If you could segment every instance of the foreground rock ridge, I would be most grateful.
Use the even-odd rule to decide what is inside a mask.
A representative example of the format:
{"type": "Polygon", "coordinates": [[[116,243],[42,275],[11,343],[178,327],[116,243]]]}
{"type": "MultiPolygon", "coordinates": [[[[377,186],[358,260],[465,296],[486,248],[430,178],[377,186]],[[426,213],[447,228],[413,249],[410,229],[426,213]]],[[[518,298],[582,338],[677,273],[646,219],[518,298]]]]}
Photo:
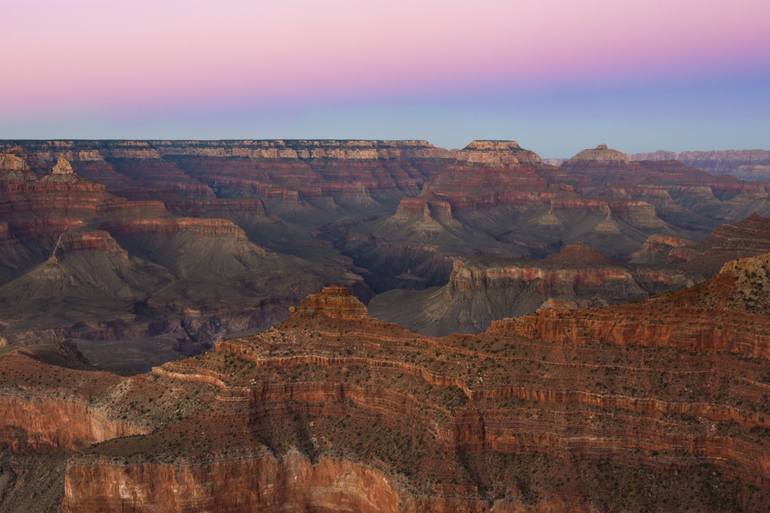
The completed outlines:
{"type": "Polygon", "coordinates": [[[637,305],[576,312],[552,310],[530,317],[498,322],[481,334],[431,338],[370,317],[362,303],[341,286],[328,286],[303,300],[283,323],[257,334],[218,341],[210,353],[157,366],[148,373],[128,377],[77,368],[77,352],[62,346],[57,357],[69,367],[49,364],[53,356],[28,347],[0,353],[0,400],[6,413],[0,421],[4,460],[0,473],[0,510],[20,511],[34,500],[38,511],[87,512],[322,511],[378,512],[515,511],[763,511],[770,500],[770,350],[770,303],[770,254],[729,262],[715,278],[684,292],[670,293],[637,305]],[[703,320],[717,316],[718,327],[699,329],[703,320]],[[679,317],[676,326],[660,313],[674,310],[679,317]]]}

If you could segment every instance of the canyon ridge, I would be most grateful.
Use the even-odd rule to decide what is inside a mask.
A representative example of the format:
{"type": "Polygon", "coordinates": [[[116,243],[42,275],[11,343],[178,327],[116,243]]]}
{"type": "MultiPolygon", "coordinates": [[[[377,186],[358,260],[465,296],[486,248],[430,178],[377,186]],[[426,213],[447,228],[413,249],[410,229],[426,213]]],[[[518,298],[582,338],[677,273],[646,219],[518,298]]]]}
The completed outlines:
{"type": "Polygon", "coordinates": [[[556,163],[510,140],[476,140],[461,149],[442,149],[425,141],[319,140],[156,141],[0,140],[0,509],[4,512],[423,512],[767,511],[770,494],[770,176],[764,173],[766,151],[629,155],[601,144],[556,163]]]}

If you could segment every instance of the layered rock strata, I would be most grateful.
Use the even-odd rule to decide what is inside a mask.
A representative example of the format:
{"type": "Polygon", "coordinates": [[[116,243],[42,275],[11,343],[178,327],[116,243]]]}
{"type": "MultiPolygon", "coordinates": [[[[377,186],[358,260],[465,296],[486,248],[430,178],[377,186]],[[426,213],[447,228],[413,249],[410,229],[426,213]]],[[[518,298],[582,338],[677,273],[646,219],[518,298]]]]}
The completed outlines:
{"type": "MultiPolygon", "coordinates": [[[[16,474],[34,478],[36,458],[60,457],[57,510],[68,512],[166,512],[231,511],[501,512],[634,511],[664,510],[761,511],[768,502],[770,467],[768,457],[767,354],[736,353],[714,341],[694,347],[682,338],[595,342],[528,340],[502,327],[480,335],[430,338],[366,317],[364,307],[340,288],[328,288],[300,305],[287,322],[257,335],[218,342],[213,352],[157,367],[151,373],[125,378],[46,365],[18,352],[0,355],[0,394],[36,421],[7,416],[0,420],[0,439],[49,439],[34,434],[59,432],[56,443],[11,444],[16,474]],[[77,422],[62,424],[54,409],[34,407],[43,399],[62,401],[62,396],[100,414],[99,429],[82,425],[87,416],[79,414],[77,422]]],[[[10,510],[26,489],[18,482],[3,484],[2,508],[10,510]]],[[[749,273],[755,264],[737,263],[724,273],[749,273]]],[[[734,324],[723,327],[727,336],[736,336],[734,324]]]]}

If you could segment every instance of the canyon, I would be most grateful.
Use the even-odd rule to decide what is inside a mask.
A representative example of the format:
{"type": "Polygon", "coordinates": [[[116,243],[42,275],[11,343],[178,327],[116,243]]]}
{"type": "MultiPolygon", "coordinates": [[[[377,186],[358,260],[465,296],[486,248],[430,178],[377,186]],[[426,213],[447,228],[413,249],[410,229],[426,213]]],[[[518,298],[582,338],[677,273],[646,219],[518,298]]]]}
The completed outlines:
{"type": "Polygon", "coordinates": [[[720,256],[697,248],[723,225],[770,215],[769,184],[713,175],[672,160],[637,160],[602,144],[555,167],[513,141],[473,141],[461,150],[442,149],[424,141],[306,140],[177,141],[51,141],[0,141],[0,336],[13,346],[73,341],[101,368],[125,372],[146,371],[154,364],[207,350],[220,338],[260,330],[286,318],[289,306],[328,283],[346,286],[378,316],[430,334],[483,330],[495,319],[552,306],[569,308],[636,300],[691,284],[715,273],[732,255],[729,248],[720,256]],[[601,253],[607,262],[589,262],[581,272],[558,253],[576,245],[601,253]],[[680,241],[669,252],[664,241],[680,241]],[[718,256],[697,258],[696,252],[718,256]]]}
{"type": "Polygon", "coordinates": [[[0,511],[11,513],[396,512],[761,512],[770,502],[770,182],[703,170],[686,159],[630,156],[601,144],[555,165],[513,141],[477,140],[460,149],[440,149],[425,141],[310,140],[132,141],[0,141],[0,511]]]}
{"type": "Polygon", "coordinates": [[[47,363],[33,348],[15,348],[0,355],[0,403],[15,414],[0,419],[0,439],[6,449],[0,476],[0,508],[16,512],[35,500],[41,482],[50,482],[43,511],[77,512],[330,511],[370,512],[465,511],[473,512],[662,511],[762,511],[770,499],[770,407],[767,403],[770,371],[769,316],[770,261],[766,255],[728,263],[715,278],[686,293],[675,292],[633,307],[612,307],[582,316],[559,310],[496,322],[484,333],[432,338],[368,316],[365,306],[343,287],[327,287],[303,300],[284,322],[260,333],[218,341],[211,352],[154,367],[149,373],[126,376],[47,363]],[[628,331],[616,322],[635,318],[625,309],[649,313],[638,329],[628,331]],[[756,305],[741,292],[758,284],[766,296],[756,305]],[[660,314],[674,305],[677,323],[660,314]],[[757,339],[747,339],[749,321],[757,339]],[[718,328],[703,322],[714,317],[718,328]],[[759,271],[763,279],[746,278],[759,271]]]}

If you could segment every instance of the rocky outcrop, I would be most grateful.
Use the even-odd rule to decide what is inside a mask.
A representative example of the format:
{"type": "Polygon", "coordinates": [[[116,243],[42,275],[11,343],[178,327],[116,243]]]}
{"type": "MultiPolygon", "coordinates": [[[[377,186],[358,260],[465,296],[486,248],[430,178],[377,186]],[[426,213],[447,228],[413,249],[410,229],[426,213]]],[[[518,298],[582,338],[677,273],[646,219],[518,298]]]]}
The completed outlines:
{"type": "Polygon", "coordinates": [[[568,244],[561,248],[559,252],[548,256],[542,262],[549,266],[571,268],[606,266],[611,264],[610,259],[604,254],[590,246],[582,242],[568,244]]]}
{"type": "Polygon", "coordinates": [[[770,219],[756,214],[752,215],[739,223],[723,225],[714,230],[702,245],[701,251],[713,254],[718,253],[728,256],[732,259],[756,255],[770,251],[770,219]]]}
{"type": "Polygon", "coordinates": [[[666,223],[658,217],[655,206],[645,201],[623,200],[625,201],[615,201],[610,203],[610,209],[614,215],[635,227],[647,230],[662,229],[667,228],[666,223]]]}
{"type": "Polygon", "coordinates": [[[490,332],[514,333],[521,336],[563,343],[583,344],[595,341],[626,344],[671,346],[690,350],[716,352],[734,352],[753,358],[770,358],[770,343],[767,293],[770,289],[768,278],[770,271],[768,255],[726,263],[717,276],[692,288],[655,298],[639,304],[578,311],[569,313],[548,311],[515,319],[509,319],[493,322],[490,332]]]}
{"type": "Polygon", "coordinates": [[[51,174],[60,177],[71,177],[75,174],[73,169],[69,161],[64,157],[60,156],[51,171],[51,174]]]}
{"type": "Polygon", "coordinates": [[[542,260],[493,265],[455,260],[447,285],[441,288],[418,291],[394,291],[375,296],[368,306],[374,316],[431,335],[443,335],[459,331],[471,332],[486,329],[493,320],[513,316],[522,315],[553,306],[561,309],[603,305],[642,299],[652,294],[677,289],[693,283],[682,271],[672,270],[625,267],[585,244],[577,243],[564,246],[559,253],[551,255],[542,260]]]}
{"type": "MultiPolygon", "coordinates": [[[[434,512],[598,511],[602,508],[639,512],[669,507],[673,510],[759,511],[767,504],[770,469],[765,432],[770,425],[766,402],[768,359],[698,348],[694,350],[654,338],[644,348],[636,344],[532,340],[499,328],[480,335],[430,338],[373,319],[340,288],[333,287],[307,299],[287,322],[261,333],[219,342],[211,353],[167,364],[146,375],[125,377],[53,367],[49,370],[19,354],[0,355],[0,398],[23,385],[29,395],[55,397],[64,391],[110,418],[140,428],[135,431],[104,431],[99,443],[73,451],[65,443],[51,448],[66,462],[60,468],[60,511],[112,512],[295,511],[434,512]]],[[[0,419],[0,433],[31,429],[0,419]]],[[[724,324],[725,340],[739,335],[739,323],[724,324]]],[[[38,457],[26,446],[14,445],[14,457],[38,457]]],[[[724,273],[752,272],[748,262],[724,273]]],[[[15,506],[4,494],[0,499],[5,510],[15,506]]]]}
{"type": "Polygon", "coordinates": [[[429,190],[414,198],[405,198],[401,200],[395,213],[386,221],[392,225],[409,229],[417,233],[441,232],[449,228],[460,228],[460,224],[453,216],[451,202],[436,198],[429,190]]]}
{"type": "Polygon", "coordinates": [[[684,260],[688,268],[705,275],[715,274],[727,261],[746,257],[759,255],[770,251],[770,218],[761,216],[755,213],[737,223],[724,224],[714,229],[706,239],[690,248],[681,248],[675,251],[674,258],[684,260]]]}
{"type": "Polygon", "coordinates": [[[314,462],[296,450],[278,458],[268,454],[245,459],[225,459],[201,465],[157,464],[116,465],[107,461],[102,463],[80,462],[69,464],[66,473],[62,512],[83,512],[95,507],[104,512],[122,512],[126,506],[148,512],[180,513],[190,511],[311,511],[333,510],[367,513],[398,511],[400,497],[393,483],[375,469],[348,461],[326,457],[314,462]],[[172,487],[178,492],[170,495],[167,487],[172,487]],[[151,487],[151,482],[163,485],[151,487]]]}
{"type": "Polygon", "coordinates": [[[0,153],[0,171],[7,173],[21,172],[28,171],[29,167],[25,160],[21,157],[12,152],[0,153]]]}
{"type": "Polygon", "coordinates": [[[624,163],[630,160],[629,156],[617,150],[608,148],[607,144],[599,144],[596,148],[583,150],[575,155],[562,165],[569,167],[570,166],[587,162],[613,163],[618,162],[624,163]]]}
{"type": "Polygon", "coordinates": [[[368,316],[366,307],[344,287],[336,286],[326,286],[319,293],[313,294],[304,299],[296,309],[292,309],[292,318],[318,318],[320,317],[335,320],[342,320],[347,321],[364,319],[368,316]]]}
{"type": "Polygon", "coordinates": [[[51,397],[31,397],[7,395],[0,395],[0,405],[6,413],[0,433],[0,442],[13,452],[34,452],[81,449],[90,445],[114,438],[144,433],[142,429],[116,419],[108,417],[82,400],[51,397]]]}
{"type": "Polygon", "coordinates": [[[691,258],[694,252],[693,247],[696,244],[688,239],[667,235],[656,234],[648,237],[641,249],[632,255],[632,260],[634,263],[647,264],[661,264],[685,262],[691,258]]]}
{"type": "Polygon", "coordinates": [[[10,350],[7,354],[0,356],[0,406],[4,413],[0,426],[0,442],[9,452],[22,454],[80,450],[93,444],[118,437],[129,436],[148,432],[142,426],[117,416],[89,400],[89,386],[100,386],[108,388],[120,381],[117,376],[95,372],[90,374],[44,363],[19,350],[10,350]]]}
{"type": "Polygon", "coordinates": [[[0,153],[0,181],[22,181],[36,179],[25,159],[17,154],[20,148],[11,148],[8,152],[0,153]]]}
{"type": "Polygon", "coordinates": [[[184,231],[203,236],[224,237],[243,241],[247,240],[244,230],[228,219],[200,218],[186,218],[182,217],[166,218],[149,218],[127,219],[106,223],[105,227],[111,232],[121,235],[159,234],[168,235],[184,231]]]}
{"type": "Polygon", "coordinates": [[[456,151],[454,155],[456,159],[473,164],[481,164],[489,166],[507,166],[530,165],[537,165],[542,163],[542,159],[534,152],[522,148],[516,141],[510,140],[474,140],[461,150],[456,151]]]}

